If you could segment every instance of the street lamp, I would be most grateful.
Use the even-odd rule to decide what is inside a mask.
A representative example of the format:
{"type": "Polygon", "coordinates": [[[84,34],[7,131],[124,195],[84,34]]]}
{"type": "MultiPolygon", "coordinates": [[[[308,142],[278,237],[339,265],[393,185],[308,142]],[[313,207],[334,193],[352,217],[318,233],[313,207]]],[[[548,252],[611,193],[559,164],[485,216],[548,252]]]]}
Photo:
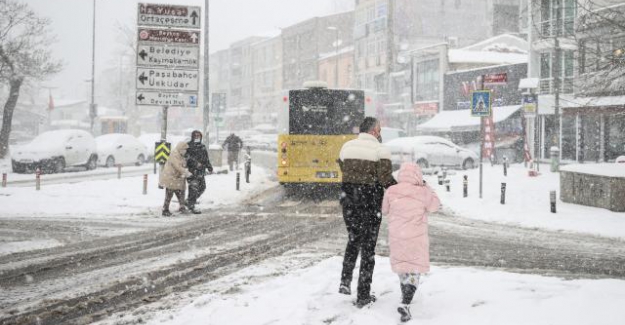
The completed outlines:
{"type": "Polygon", "coordinates": [[[334,30],[335,32],[335,36],[336,56],[335,60],[336,64],[335,69],[335,88],[339,88],[338,82],[339,76],[338,69],[339,71],[339,31],[338,27],[330,26],[326,28],[329,30],[334,30]]]}
{"type": "Polygon", "coordinates": [[[95,118],[97,116],[97,112],[94,95],[95,89],[95,40],[96,16],[96,0],[93,0],[93,16],[92,39],[92,52],[91,87],[91,98],[89,110],[89,114],[91,127],[91,132],[94,132],[94,128],[95,118]]]}

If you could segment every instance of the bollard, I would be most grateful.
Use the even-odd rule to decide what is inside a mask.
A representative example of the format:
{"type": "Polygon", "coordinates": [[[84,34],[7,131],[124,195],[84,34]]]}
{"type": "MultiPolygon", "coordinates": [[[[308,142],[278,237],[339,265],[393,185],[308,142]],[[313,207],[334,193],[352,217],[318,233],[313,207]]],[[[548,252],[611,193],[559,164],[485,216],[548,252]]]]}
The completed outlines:
{"type": "Polygon", "coordinates": [[[117,165],[118,169],[118,179],[121,179],[121,175],[122,165],[120,164],[117,165]]]}
{"type": "Polygon", "coordinates": [[[463,177],[463,197],[468,197],[468,177],[469,176],[465,175],[463,177]]]}
{"type": "Polygon", "coordinates": [[[556,191],[550,191],[550,197],[551,211],[552,213],[556,213],[556,191]]]}
{"type": "Polygon", "coordinates": [[[507,158],[505,155],[503,158],[503,168],[504,176],[508,177],[507,176],[507,164],[508,166],[507,158]]]}
{"type": "Polygon", "coordinates": [[[440,173],[438,176],[438,185],[443,185],[443,177],[440,173]]]}
{"type": "Polygon", "coordinates": [[[250,183],[250,176],[251,170],[250,166],[248,162],[246,162],[245,165],[245,173],[246,183],[250,183]]]}
{"type": "Polygon", "coordinates": [[[148,178],[148,176],[149,175],[145,174],[143,176],[143,195],[147,195],[148,178]]]}
{"type": "Polygon", "coordinates": [[[504,205],[505,205],[506,188],[506,183],[501,183],[501,204],[504,205]]]}
{"type": "Polygon", "coordinates": [[[236,175],[236,190],[239,191],[240,189],[240,172],[237,172],[236,175]]]}
{"type": "Polygon", "coordinates": [[[7,173],[3,173],[2,176],[2,187],[7,187],[7,173]]]}
{"type": "Polygon", "coordinates": [[[37,168],[36,171],[36,190],[40,190],[41,171],[40,168],[37,168]]]}
{"type": "Polygon", "coordinates": [[[447,169],[443,168],[442,172],[443,174],[443,179],[446,179],[447,177],[447,169]]]}
{"type": "Polygon", "coordinates": [[[446,191],[449,192],[450,192],[450,179],[446,179],[445,181],[446,191]]]}

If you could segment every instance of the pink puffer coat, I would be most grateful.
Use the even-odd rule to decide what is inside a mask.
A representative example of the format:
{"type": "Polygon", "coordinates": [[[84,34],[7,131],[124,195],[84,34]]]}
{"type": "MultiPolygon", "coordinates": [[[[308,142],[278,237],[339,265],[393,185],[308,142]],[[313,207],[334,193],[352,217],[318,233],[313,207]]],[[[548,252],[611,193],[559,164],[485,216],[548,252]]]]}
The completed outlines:
{"type": "Polygon", "coordinates": [[[388,223],[390,255],[392,270],[396,273],[426,273],[430,270],[428,227],[427,213],[437,211],[440,204],[439,198],[429,186],[423,184],[423,177],[420,167],[413,163],[402,163],[397,179],[399,184],[390,187],[385,193],[382,208],[382,213],[388,216],[388,223]]]}

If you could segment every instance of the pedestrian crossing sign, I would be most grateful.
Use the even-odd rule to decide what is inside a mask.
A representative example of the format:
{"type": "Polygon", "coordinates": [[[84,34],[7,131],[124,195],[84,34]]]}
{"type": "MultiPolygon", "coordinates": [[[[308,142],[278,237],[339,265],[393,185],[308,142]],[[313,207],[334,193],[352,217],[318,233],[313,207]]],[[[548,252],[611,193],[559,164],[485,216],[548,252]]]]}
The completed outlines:
{"type": "Polygon", "coordinates": [[[481,90],[479,91],[473,91],[471,94],[472,101],[471,104],[471,116],[476,117],[486,117],[491,116],[492,112],[492,105],[491,90],[481,90]]]}

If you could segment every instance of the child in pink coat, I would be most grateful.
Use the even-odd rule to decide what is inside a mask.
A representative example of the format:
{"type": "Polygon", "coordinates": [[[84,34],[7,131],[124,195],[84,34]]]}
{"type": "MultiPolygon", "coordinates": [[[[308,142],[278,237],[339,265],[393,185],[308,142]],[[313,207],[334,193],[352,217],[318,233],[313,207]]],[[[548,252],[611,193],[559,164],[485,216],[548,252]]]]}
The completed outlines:
{"type": "Polygon", "coordinates": [[[433,190],[423,182],[422,170],[416,163],[402,163],[397,178],[398,184],[388,188],[384,196],[382,208],[382,213],[388,216],[388,222],[390,257],[392,270],[399,275],[402,295],[402,301],[398,309],[403,323],[411,319],[409,306],[418,288],[420,274],[430,272],[429,255],[428,221],[427,212],[437,212],[440,204],[439,198],[433,190]]]}

